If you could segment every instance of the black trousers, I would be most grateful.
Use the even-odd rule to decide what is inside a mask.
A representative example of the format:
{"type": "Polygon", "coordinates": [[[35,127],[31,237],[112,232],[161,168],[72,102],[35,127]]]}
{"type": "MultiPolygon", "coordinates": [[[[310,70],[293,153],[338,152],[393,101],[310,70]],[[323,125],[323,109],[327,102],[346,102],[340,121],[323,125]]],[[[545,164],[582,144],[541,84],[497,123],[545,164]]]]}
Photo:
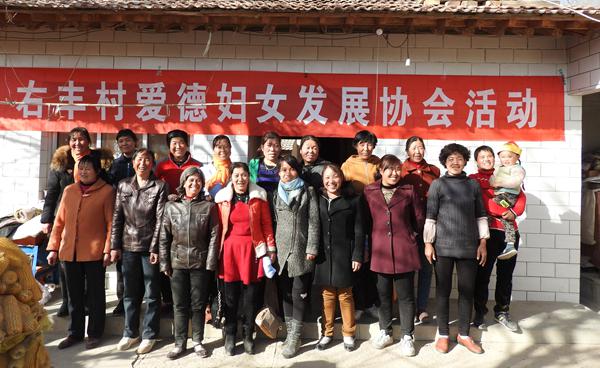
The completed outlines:
{"type": "Polygon", "coordinates": [[[238,308],[241,304],[242,311],[241,316],[244,336],[251,336],[254,331],[255,319],[257,311],[257,301],[262,289],[260,282],[245,285],[240,281],[235,282],[224,282],[224,298],[225,304],[224,308],[225,320],[225,335],[235,335],[237,330],[237,324],[238,308]]]}
{"type": "Polygon", "coordinates": [[[379,298],[377,288],[377,274],[370,270],[370,261],[362,264],[361,268],[357,272],[353,273],[353,294],[356,310],[364,310],[370,307],[379,305],[379,298]]]}
{"type": "Polygon", "coordinates": [[[88,337],[96,338],[100,338],[103,334],[105,326],[106,302],[104,283],[105,281],[105,269],[102,261],[78,262],[70,262],[64,261],[60,263],[64,270],[69,301],[70,324],[68,330],[69,335],[77,339],[83,339],[85,326],[85,307],[87,306],[89,314],[87,333],[88,337]]]}
{"type": "Polygon", "coordinates": [[[209,287],[214,277],[213,272],[202,269],[173,269],[171,279],[171,284],[174,307],[174,325],[175,345],[185,348],[188,335],[188,323],[191,316],[192,336],[193,343],[201,343],[204,335],[205,319],[205,311],[208,301],[209,291],[209,287]]]}
{"type": "Polygon", "coordinates": [[[379,313],[379,326],[381,330],[385,330],[391,337],[392,333],[392,322],[393,288],[395,288],[397,295],[402,336],[408,335],[412,336],[414,332],[415,298],[414,295],[414,272],[398,274],[377,274],[377,288],[380,302],[379,313]]]}
{"type": "Polygon", "coordinates": [[[287,269],[286,268],[278,278],[279,290],[282,296],[284,317],[288,319],[292,318],[298,321],[304,321],[305,313],[309,300],[309,289],[311,288],[312,280],[312,274],[310,273],[290,278],[287,273],[287,269]]]}
{"type": "MultiPolygon", "coordinates": [[[[490,239],[487,240],[487,260],[485,266],[477,268],[476,284],[474,298],[474,307],[476,315],[485,316],[488,311],[487,305],[489,290],[489,283],[494,264],[496,265],[495,305],[494,310],[495,314],[509,311],[512,291],[512,278],[517,260],[517,255],[507,260],[498,260],[497,258],[506,246],[504,231],[490,229],[490,239]]],[[[516,231],[515,238],[515,248],[518,249],[520,235],[516,231]]]]}
{"type": "Polygon", "coordinates": [[[120,260],[116,262],[117,281],[117,285],[116,292],[119,302],[123,302],[124,292],[124,278],[122,268],[122,260],[120,260]]]}
{"type": "Polygon", "coordinates": [[[449,336],[449,299],[452,288],[452,272],[456,263],[459,296],[458,303],[458,321],[459,334],[468,337],[472,311],[475,286],[475,280],[478,266],[476,259],[463,259],[448,257],[437,256],[437,260],[434,265],[436,277],[436,305],[439,335],[449,336]]]}
{"type": "Polygon", "coordinates": [[[161,273],[160,278],[160,288],[162,304],[172,304],[173,300],[171,284],[170,278],[163,273],[161,273]]]}

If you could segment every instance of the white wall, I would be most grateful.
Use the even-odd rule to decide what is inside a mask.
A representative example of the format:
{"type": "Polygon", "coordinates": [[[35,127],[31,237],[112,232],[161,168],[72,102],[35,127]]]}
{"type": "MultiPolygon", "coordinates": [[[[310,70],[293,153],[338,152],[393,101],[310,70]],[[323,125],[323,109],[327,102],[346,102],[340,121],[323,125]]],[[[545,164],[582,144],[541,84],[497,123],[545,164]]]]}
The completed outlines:
{"type": "MultiPolygon", "coordinates": [[[[406,48],[388,47],[381,38],[371,35],[348,39],[348,35],[337,36],[316,34],[255,35],[220,32],[214,34],[207,58],[202,56],[208,36],[207,32],[173,33],[169,34],[99,31],[72,37],[77,34],[62,32],[30,34],[0,33],[0,66],[37,67],[145,69],[230,70],[370,74],[375,72],[397,74],[489,75],[500,76],[558,76],[567,72],[567,53],[564,39],[548,37],[522,37],[410,35],[408,42],[412,66],[405,67],[406,48]],[[70,37],[63,40],[43,40],[55,37],[70,37]]],[[[581,151],[581,98],[565,95],[565,142],[518,142],[525,149],[522,157],[527,173],[525,187],[528,194],[527,214],[520,225],[523,242],[514,279],[514,299],[579,302],[580,155],[581,151]]],[[[5,191],[22,190],[16,183],[24,179],[3,168],[0,188],[3,196],[12,197],[12,201],[0,203],[4,211],[36,198],[39,189],[33,184],[19,200],[5,191]]],[[[21,144],[5,137],[22,135],[38,137],[27,151],[34,156],[45,144],[39,133],[1,133],[4,138],[0,147],[0,161],[22,148],[21,144]]],[[[208,161],[212,136],[197,136],[193,140],[192,152],[202,161],[208,161]]],[[[383,139],[376,152],[402,154],[404,141],[383,139]]],[[[428,150],[427,159],[434,164],[440,148],[449,142],[426,140],[428,150]]],[[[237,137],[234,144],[237,159],[247,159],[247,137],[237,137]]],[[[468,141],[463,143],[473,150],[483,142],[497,148],[502,142],[468,141]]],[[[391,35],[388,41],[395,46],[403,43],[405,35],[391,35]]],[[[34,176],[45,175],[42,168],[37,168],[35,158],[31,158],[32,171],[38,170],[34,176]]],[[[475,170],[472,162],[468,166],[469,173],[475,170]]]]}
{"type": "Polygon", "coordinates": [[[600,91],[600,33],[589,37],[572,37],[568,38],[567,46],[568,64],[568,91],[572,94],[588,94],[600,91]]]}

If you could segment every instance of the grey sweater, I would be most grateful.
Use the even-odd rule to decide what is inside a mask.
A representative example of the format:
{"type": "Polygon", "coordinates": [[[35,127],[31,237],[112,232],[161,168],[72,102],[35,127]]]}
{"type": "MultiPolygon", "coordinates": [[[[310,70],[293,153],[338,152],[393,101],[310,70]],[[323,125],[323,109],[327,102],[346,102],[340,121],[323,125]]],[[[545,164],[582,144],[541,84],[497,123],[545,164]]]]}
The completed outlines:
{"type": "Polygon", "coordinates": [[[467,177],[464,171],[461,175],[451,176],[447,174],[433,181],[428,192],[426,219],[436,220],[435,233],[436,231],[434,247],[438,256],[459,258],[476,258],[478,244],[480,239],[477,219],[487,217],[482,200],[480,186],[476,181],[467,177]]]}

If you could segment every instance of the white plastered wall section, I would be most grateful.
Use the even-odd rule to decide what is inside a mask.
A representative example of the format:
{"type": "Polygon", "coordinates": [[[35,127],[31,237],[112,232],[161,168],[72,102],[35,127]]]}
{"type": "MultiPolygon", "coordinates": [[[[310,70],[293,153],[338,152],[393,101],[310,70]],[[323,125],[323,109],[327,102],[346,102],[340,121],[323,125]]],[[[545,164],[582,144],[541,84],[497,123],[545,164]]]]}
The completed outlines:
{"type": "MultiPolygon", "coordinates": [[[[565,40],[548,37],[520,37],[411,35],[402,48],[392,47],[376,35],[340,36],[312,34],[272,35],[219,32],[213,34],[208,54],[203,56],[208,38],[208,32],[173,33],[167,34],[103,31],[77,35],[74,31],[56,32],[41,30],[33,35],[20,28],[24,33],[0,33],[0,66],[35,67],[186,70],[225,70],[360,74],[435,74],[439,75],[558,76],[567,74],[567,49],[565,40]],[[405,67],[406,45],[412,62],[409,67],[405,67]]],[[[514,279],[514,299],[579,301],[580,156],[581,148],[581,97],[565,95],[565,142],[518,142],[524,148],[523,161],[528,174],[525,185],[528,193],[527,214],[520,225],[523,243],[514,279]]],[[[3,164],[10,157],[22,157],[22,146],[17,139],[7,137],[27,136],[31,146],[25,151],[30,153],[28,177],[21,177],[3,166],[0,190],[10,201],[0,203],[3,212],[36,200],[45,183],[46,169],[38,162],[49,162],[49,153],[43,149],[48,146],[50,134],[3,132],[0,148],[0,159],[3,164]],[[20,181],[34,178],[34,183],[25,191],[20,181]],[[9,193],[16,190],[24,194],[17,197],[9,193]]],[[[204,163],[210,161],[212,135],[195,135],[192,140],[192,154],[204,163]]],[[[248,160],[248,137],[233,137],[233,160],[248,160]]],[[[393,153],[403,155],[404,140],[382,140],[375,153],[393,153]]],[[[428,161],[437,164],[437,154],[446,141],[426,140],[428,161]]],[[[485,142],[496,149],[501,142],[468,141],[463,143],[472,150],[485,142]]],[[[391,45],[400,45],[406,40],[406,35],[389,35],[391,45]]],[[[474,167],[471,161],[467,169],[473,173],[474,167]]]]}
{"type": "Polygon", "coordinates": [[[566,39],[568,68],[568,90],[570,94],[575,94],[582,95],[599,92],[600,90],[600,33],[596,31],[596,34],[586,37],[570,37],[566,39]]]}

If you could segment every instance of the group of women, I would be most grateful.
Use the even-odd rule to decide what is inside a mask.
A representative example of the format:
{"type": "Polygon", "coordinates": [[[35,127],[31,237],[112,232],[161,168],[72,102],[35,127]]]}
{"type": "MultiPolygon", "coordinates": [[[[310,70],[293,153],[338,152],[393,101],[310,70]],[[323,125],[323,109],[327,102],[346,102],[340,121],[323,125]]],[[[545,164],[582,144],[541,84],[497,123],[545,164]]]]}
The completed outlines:
{"type": "MultiPolygon", "coordinates": [[[[459,296],[459,333],[456,341],[474,353],[482,353],[481,347],[468,336],[479,268],[487,265],[486,239],[490,238],[486,196],[491,188],[483,188],[484,179],[471,180],[463,171],[471,152],[461,144],[447,144],[438,155],[446,174],[424,160],[425,146],[420,136],[406,140],[406,163],[390,153],[380,158],[372,154],[378,139],[368,131],[357,132],[353,144],[357,152],[340,167],[319,157],[319,140],[312,135],[301,138],[300,159],[281,153],[281,137],[272,131],[263,135],[258,155],[248,163],[231,162],[231,141],[221,134],[213,139],[213,163],[203,166],[191,157],[187,133],[177,130],[168,133],[169,157],[155,166],[153,152],[141,147],[132,155],[133,176],[110,185],[96,153],[89,148],[90,136],[83,127],[71,130],[65,184],[48,190],[47,204],[59,203],[47,249],[50,264],[60,259],[65,278],[71,322],[68,336],[58,346],[62,349],[84,340],[85,298],[89,309],[86,349],[98,346],[105,325],[104,268],[112,262],[121,261],[123,269],[125,329],[117,348],[124,351],[139,343],[138,354],[150,352],[159,334],[161,295],[168,302],[160,274],[168,280],[173,303],[175,344],[168,357],[175,360],[186,351],[190,317],[193,349],[200,358],[210,355],[203,343],[206,306],[212,289],[218,289],[224,316],[224,346],[226,354],[234,355],[238,323],[241,319],[244,351],[251,355],[254,350],[255,315],[263,302],[265,280],[272,278],[277,286],[287,333],[282,353],[287,359],[296,355],[313,285],[319,285],[322,297],[321,336],[315,347],[322,351],[332,343],[336,305],[340,305],[344,349],[353,351],[358,311],[377,306],[380,330],[371,343],[380,349],[392,344],[393,301],[397,298],[401,329],[400,351],[406,356],[415,356],[414,337],[415,321],[427,322],[427,306],[433,264],[437,283],[436,310],[438,325],[435,349],[443,353],[449,351],[448,301],[452,287],[452,272],[456,264],[459,296]],[[141,336],[139,322],[142,299],[147,303],[141,336]],[[415,302],[414,279],[418,273],[417,297],[415,302]]],[[[476,319],[485,316],[485,301],[476,302],[476,319]]],[[[492,152],[486,145],[475,153],[492,152]]],[[[508,313],[508,300],[499,312],[508,313]]]]}

